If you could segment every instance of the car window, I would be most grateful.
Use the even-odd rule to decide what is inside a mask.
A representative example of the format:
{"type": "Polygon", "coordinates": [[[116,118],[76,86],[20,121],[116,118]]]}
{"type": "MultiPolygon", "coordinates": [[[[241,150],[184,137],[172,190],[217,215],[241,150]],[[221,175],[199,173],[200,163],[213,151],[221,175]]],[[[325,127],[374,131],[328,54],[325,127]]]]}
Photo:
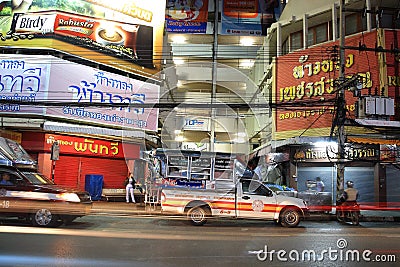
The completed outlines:
{"type": "Polygon", "coordinates": [[[242,187],[243,193],[257,195],[267,196],[271,196],[272,194],[272,192],[260,183],[249,180],[245,180],[243,181],[242,182],[242,187]]]}
{"type": "Polygon", "coordinates": [[[28,179],[31,184],[39,185],[46,184],[54,184],[53,182],[42,174],[34,172],[23,172],[24,176],[28,179]]]}
{"type": "Polygon", "coordinates": [[[4,171],[0,171],[0,185],[5,186],[12,186],[17,184],[17,176],[9,172],[4,171]]]}

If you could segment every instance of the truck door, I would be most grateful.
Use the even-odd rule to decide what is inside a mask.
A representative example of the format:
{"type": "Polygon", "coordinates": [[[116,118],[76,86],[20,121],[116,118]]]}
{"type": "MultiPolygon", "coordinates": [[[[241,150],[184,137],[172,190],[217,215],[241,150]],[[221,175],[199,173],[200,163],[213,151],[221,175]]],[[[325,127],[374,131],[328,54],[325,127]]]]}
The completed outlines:
{"type": "Polygon", "coordinates": [[[238,217],[247,218],[254,218],[273,219],[276,211],[276,200],[275,196],[272,191],[257,181],[253,180],[241,180],[238,190],[237,202],[237,213],[238,217]]]}

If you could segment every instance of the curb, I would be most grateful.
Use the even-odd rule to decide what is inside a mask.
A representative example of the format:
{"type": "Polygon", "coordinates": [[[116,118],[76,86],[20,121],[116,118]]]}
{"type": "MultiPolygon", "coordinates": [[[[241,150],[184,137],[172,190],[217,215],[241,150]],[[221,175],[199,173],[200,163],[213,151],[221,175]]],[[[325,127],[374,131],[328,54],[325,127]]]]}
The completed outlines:
{"type": "MultiPolygon", "coordinates": [[[[130,203],[120,202],[93,202],[93,203],[90,215],[116,215],[120,216],[139,215],[148,216],[163,215],[161,211],[159,206],[147,206],[143,203],[134,204],[130,203]]],[[[400,222],[400,216],[387,216],[365,215],[361,214],[360,219],[361,222],[400,222]]],[[[336,214],[315,214],[311,213],[304,221],[336,221],[336,214]]]]}

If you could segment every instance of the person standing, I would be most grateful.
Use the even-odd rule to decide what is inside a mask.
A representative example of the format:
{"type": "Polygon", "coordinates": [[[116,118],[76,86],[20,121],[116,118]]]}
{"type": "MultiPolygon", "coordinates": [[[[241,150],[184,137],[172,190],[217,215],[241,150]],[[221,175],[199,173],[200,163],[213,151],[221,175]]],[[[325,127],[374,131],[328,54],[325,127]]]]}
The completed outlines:
{"type": "Polygon", "coordinates": [[[319,192],[323,192],[324,190],[324,184],[319,176],[318,178],[317,176],[316,181],[316,190],[319,192]]]}
{"type": "Polygon", "coordinates": [[[132,203],[136,203],[134,196],[135,182],[134,178],[132,173],[130,173],[127,178],[126,181],[126,201],[128,204],[130,199],[129,199],[131,196],[132,203]]]}

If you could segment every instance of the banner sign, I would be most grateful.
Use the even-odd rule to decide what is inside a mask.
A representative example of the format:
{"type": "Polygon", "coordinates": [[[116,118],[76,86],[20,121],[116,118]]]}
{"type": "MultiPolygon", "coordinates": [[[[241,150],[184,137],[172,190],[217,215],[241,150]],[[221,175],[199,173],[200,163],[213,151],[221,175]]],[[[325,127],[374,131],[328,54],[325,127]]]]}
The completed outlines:
{"type": "MultiPolygon", "coordinates": [[[[336,41],[331,43],[312,48],[294,52],[277,58],[276,71],[279,75],[276,84],[276,103],[278,107],[284,105],[286,108],[278,108],[276,114],[276,128],[277,132],[291,131],[295,130],[300,131],[302,135],[307,136],[308,133],[303,130],[308,129],[331,128],[333,116],[335,109],[335,100],[337,91],[337,87],[334,83],[339,77],[337,62],[331,54],[334,45],[338,45],[336,41]]],[[[346,50],[345,57],[345,63],[346,73],[357,74],[363,79],[362,88],[362,92],[366,95],[368,90],[379,85],[377,60],[371,60],[375,56],[372,52],[368,57],[361,53],[350,50],[346,50]]],[[[349,89],[345,91],[347,116],[355,117],[356,107],[355,103],[357,99],[349,89]]],[[[375,43],[376,39],[376,32],[363,34],[363,41],[366,43],[375,43]]],[[[356,36],[346,40],[346,45],[353,46],[358,46],[360,36],[356,36]]]]}
{"type": "MultiPolygon", "coordinates": [[[[400,77],[399,70],[398,70],[400,63],[400,53],[399,52],[395,53],[385,53],[385,61],[387,68],[387,82],[388,90],[387,95],[395,100],[395,114],[394,121],[400,121],[400,93],[399,95],[400,77]]],[[[385,39],[384,37],[386,48],[387,50],[393,49],[393,44],[396,44],[400,38],[400,32],[397,30],[391,30],[385,29],[385,39]]]]}
{"type": "MultiPolygon", "coordinates": [[[[338,155],[337,148],[333,149],[324,147],[306,146],[302,146],[296,148],[292,150],[292,159],[297,162],[337,162],[338,155]]],[[[345,146],[346,161],[358,161],[356,160],[365,161],[378,161],[380,153],[379,150],[379,145],[369,145],[361,144],[363,145],[355,144],[351,144],[345,146]]]]}
{"type": "Polygon", "coordinates": [[[210,126],[209,119],[205,118],[197,118],[193,117],[195,118],[185,118],[184,127],[183,125],[183,130],[204,131],[209,131],[210,126]]]}
{"type": "Polygon", "coordinates": [[[17,36],[29,34],[33,38],[39,37],[40,38],[51,37],[60,39],[65,42],[81,46],[108,54],[112,55],[119,58],[134,62],[149,68],[153,68],[153,62],[152,58],[153,54],[153,31],[152,27],[140,25],[121,23],[104,20],[100,20],[89,17],[65,13],[66,12],[57,12],[54,14],[46,14],[46,12],[37,12],[39,13],[15,14],[13,18],[15,27],[9,29],[17,36]]]}
{"type": "Polygon", "coordinates": [[[135,104],[159,103],[159,85],[133,79],[128,77],[102,71],[93,68],[63,60],[50,56],[32,56],[12,54],[13,55],[0,55],[0,99],[27,102],[27,105],[7,103],[1,103],[0,113],[45,115],[79,121],[153,131],[157,131],[158,115],[158,109],[150,108],[135,107],[135,104]],[[107,108],[95,106],[97,103],[112,104],[127,103],[126,107],[107,108]],[[53,107],[34,104],[47,101],[66,104],[61,107],[53,107]]]}
{"type": "Polygon", "coordinates": [[[208,0],[195,0],[191,1],[171,0],[167,0],[166,14],[165,19],[167,32],[180,33],[206,33],[208,16],[208,0]]]}
{"type": "Polygon", "coordinates": [[[267,30],[276,20],[280,15],[280,0],[271,0],[267,1],[263,0],[223,0],[221,15],[221,34],[234,35],[250,35],[254,36],[267,35],[267,30]]]}
{"type": "Polygon", "coordinates": [[[5,1],[0,7],[0,31],[2,35],[0,44],[24,47],[48,47],[67,52],[93,60],[126,69],[135,70],[142,73],[147,71],[151,74],[157,73],[161,64],[161,57],[155,56],[162,53],[162,46],[165,11],[165,1],[162,5],[158,0],[138,1],[140,0],[126,1],[77,0],[73,1],[32,1],[28,4],[23,1],[23,8],[5,1]],[[77,47],[85,48],[107,55],[111,59],[94,53],[85,53],[77,47]],[[60,40],[66,44],[48,42],[48,39],[60,40]],[[114,62],[111,58],[117,58],[126,63],[114,62]],[[144,72],[142,68],[133,67],[136,65],[147,68],[144,72]]]}
{"type": "Polygon", "coordinates": [[[71,136],[58,135],[54,134],[45,134],[44,151],[50,151],[53,144],[56,142],[58,143],[59,149],[60,154],[77,154],[81,155],[103,157],[124,158],[129,159],[136,158],[140,158],[140,146],[135,144],[127,144],[116,141],[110,141],[97,139],[87,138],[83,138],[71,136]]]}

